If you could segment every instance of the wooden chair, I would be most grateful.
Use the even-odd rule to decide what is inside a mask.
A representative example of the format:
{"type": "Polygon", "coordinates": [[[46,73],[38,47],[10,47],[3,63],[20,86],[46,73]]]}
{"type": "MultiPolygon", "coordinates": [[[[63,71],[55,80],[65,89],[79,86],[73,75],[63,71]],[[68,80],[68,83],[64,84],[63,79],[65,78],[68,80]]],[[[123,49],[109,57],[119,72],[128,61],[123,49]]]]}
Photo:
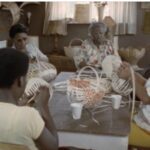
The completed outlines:
{"type": "Polygon", "coordinates": [[[25,146],[16,144],[2,143],[0,143],[0,150],[29,150],[29,148],[25,146]]]}
{"type": "Polygon", "coordinates": [[[131,131],[129,137],[129,143],[128,150],[150,150],[150,146],[149,142],[150,140],[150,136],[149,132],[146,131],[139,127],[134,123],[132,123],[131,126],[131,131]]]}

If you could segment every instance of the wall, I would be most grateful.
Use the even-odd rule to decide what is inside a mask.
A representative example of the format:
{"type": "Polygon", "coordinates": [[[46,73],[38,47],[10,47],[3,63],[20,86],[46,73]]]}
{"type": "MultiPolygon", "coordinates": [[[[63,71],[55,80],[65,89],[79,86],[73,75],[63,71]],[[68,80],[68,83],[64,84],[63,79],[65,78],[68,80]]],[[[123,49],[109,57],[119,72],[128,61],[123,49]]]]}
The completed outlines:
{"type": "MultiPolygon", "coordinates": [[[[44,22],[44,18],[45,12],[44,8],[44,4],[43,1],[40,5],[36,4],[33,4],[27,5],[23,7],[24,13],[21,18],[19,22],[23,23],[27,25],[27,12],[29,12],[29,10],[32,14],[31,18],[31,22],[29,26],[29,34],[32,35],[39,35],[40,41],[40,47],[43,52],[49,54],[47,53],[51,53],[54,49],[54,40],[55,36],[53,35],[48,36],[42,35],[43,26],[44,22]]],[[[71,39],[75,38],[79,38],[84,39],[88,36],[87,35],[88,24],[79,24],[81,25],[74,24],[71,24],[67,25],[67,32],[68,32],[67,36],[63,36],[59,35],[58,38],[58,51],[59,49],[60,53],[63,53],[63,47],[68,45],[71,39]]]]}
{"type": "Polygon", "coordinates": [[[149,62],[150,56],[150,34],[144,34],[142,30],[143,26],[144,15],[144,11],[145,10],[141,9],[141,3],[139,2],[138,1],[137,17],[137,34],[133,36],[129,35],[121,36],[119,38],[119,46],[122,47],[126,47],[130,46],[137,47],[145,47],[147,50],[145,55],[141,60],[139,63],[139,64],[141,67],[145,67],[150,66],[150,60],[149,62]]]}
{"type": "MultiPolygon", "coordinates": [[[[26,15],[28,11],[32,12],[31,21],[30,25],[29,26],[29,34],[31,35],[35,35],[39,36],[40,40],[40,48],[44,53],[49,54],[54,50],[54,37],[53,35],[49,36],[43,36],[42,33],[43,28],[45,11],[44,8],[44,2],[39,3],[41,4],[32,4],[24,6],[23,11],[24,9],[23,14],[21,17],[20,22],[27,24],[27,15],[26,15]]],[[[119,36],[119,46],[122,47],[126,47],[130,46],[137,47],[147,47],[147,51],[145,57],[139,62],[140,66],[145,66],[145,67],[150,65],[149,57],[150,55],[150,34],[143,34],[142,30],[144,14],[144,10],[142,9],[141,8],[141,4],[142,3],[138,2],[137,19],[137,34],[135,35],[129,35],[119,36]],[[148,47],[149,44],[149,49],[148,47]]],[[[87,36],[88,32],[87,32],[89,24],[69,24],[68,27],[68,32],[67,36],[59,36],[58,39],[58,49],[62,54],[64,46],[68,46],[71,39],[75,38],[79,38],[83,39],[87,38],[87,36]]]]}
{"type": "MultiPolygon", "coordinates": [[[[130,46],[137,47],[146,47],[147,49],[146,55],[145,56],[139,63],[140,66],[142,67],[146,67],[150,65],[149,57],[150,55],[150,34],[144,34],[142,31],[144,15],[144,11],[145,10],[141,9],[141,4],[142,3],[138,2],[137,17],[137,34],[135,35],[129,35],[119,36],[119,47],[126,47],[130,46]]],[[[58,43],[58,50],[61,52],[63,52],[63,47],[69,45],[69,42],[74,38],[79,38],[83,39],[87,38],[87,36],[88,24],[69,24],[68,27],[68,32],[67,36],[59,36],[58,43]]],[[[40,39],[40,45],[42,50],[46,53],[50,53],[54,48],[54,36],[41,36],[40,39]]]]}

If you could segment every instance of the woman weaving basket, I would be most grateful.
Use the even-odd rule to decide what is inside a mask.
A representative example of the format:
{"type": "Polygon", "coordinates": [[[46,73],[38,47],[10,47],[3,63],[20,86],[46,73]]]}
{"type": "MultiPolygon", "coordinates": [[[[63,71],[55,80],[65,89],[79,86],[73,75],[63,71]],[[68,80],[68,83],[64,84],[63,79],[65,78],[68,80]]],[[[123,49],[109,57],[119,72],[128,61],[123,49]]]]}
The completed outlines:
{"type": "MultiPolygon", "coordinates": [[[[14,47],[18,50],[25,53],[29,56],[30,62],[28,71],[27,75],[27,79],[30,83],[27,84],[27,91],[31,92],[31,87],[32,89],[34,88],[35,90],[35,84],[37,85],[38,82],[38,85],[45,84],[48,86],[50,84],[46,83],[49,82],[55,78],[57,73],[55,66],[49,63],[48,60],[47,56],[42,53],[38,48],[28,42],[28,31],[26,27],[24,25],[20,24],[16,24],[10,28],[9,34],[13,42],[13,47],[14,47]],[[30,80],[31,79],[33,80],[30,80]]],[[[31,96],[31,93],[27,94],[31,96]]],[[[32,92],[33,93],[36,91],[34,90],[32,92]]],[[[25,91],[26,93],[26,90],[25,91]]]]}
{"type": "Polygon", "coordinates": [[[109,55],[114,54],[114,52],[111,41],[110,42],[109,35],[110,33],[108,27],[102,22],[94,22],[89,26],[89,30],[88,28],[90,38],[84,41],[82,45],[80,50],[79,51],[74,57],[75,65],[76,63],[77,68],[81,68],[87,65],[89,65],[94,66],[99,68],[101,67],[101,63],[106,56],[109,55]]]}
{"type": "Polygon", "coordinates": [[[27,55],[28,53],[28,55],[30,59],[34,59],[36,58],[36,54],[38,58],[41,62],[42,61],[48,62],[48,60],[47,56],[42,53],[38,48],[33,49],[32,47],[28,45],[28,31],[26,27],[22,24],[17,24],[15,25],[10,28],[9,35],[13,42],[13,47],[20,51],[25,52],[27,55]]]}
{"type": "MultiPolygon", "coordinates": [[[[134,122],[132,122],[131,127],[131,132],[129,138],[129,144],[132,145],[140,147],[146,147],[150,148],[150,111],[150,79],[147,80],[145,79],[139,74],[135,72],[135,80],[136,94],[138,98],[142,101],[142,105],[139,111],[134,117],[134,122]]],[[[119,78],[120,77],[124,79],[130,79],[131,77],[130,69],[130,65],[129,64],[124,62],[120,67],[118,71],[119,78]]]]}

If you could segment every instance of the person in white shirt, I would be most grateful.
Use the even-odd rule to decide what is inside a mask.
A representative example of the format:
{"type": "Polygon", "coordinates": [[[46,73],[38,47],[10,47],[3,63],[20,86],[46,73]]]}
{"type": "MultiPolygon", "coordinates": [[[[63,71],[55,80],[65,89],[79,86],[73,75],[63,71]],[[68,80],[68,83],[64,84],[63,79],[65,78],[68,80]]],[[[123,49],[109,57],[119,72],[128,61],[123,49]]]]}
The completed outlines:
{"type": "MultiPolygon", "coordinates": [[[[142,104],[142,105],[140,108],[140,109],[137,114],[135,114],[134,118],[134,122],[132,122],[131,127],[131,132],[129,138],[129,144],[131,145],[135,145],[143,147],[147,147],[150,148],[150,79],[146,80],[146,79],[136,72],[134,72],[135,76],[135,80],[136,96],[141,100],[142,104]]],[[[123,62],[118,71],[118,75],[119,77],[124,79],[129,80],[131,79],[130,65],[128,63],[124,62],[123,62]]]]}
{"type": "MultiPolygon", "coordinates": [[[[28,37],[28,31],[27,27],[26,27],[22,24],[16,24],[12,26],[9,31],[9,35],[12,40],[13,44],[13,47],[22,52],[26,53],[29,57],[30,61],[29,70],[28,69],[29,75],[31,71],[35,72],[35,66],[37,70],[36,72],[38,72],[35,76],[35,77],[39,77],[48,82],[52,81],[56,76],[57,75],[57,71],[55,66],[50,63],[49,64],[48,57],[40,51],[37,47],[30,43],[29,44],[28,37]]],[[[30,79],[30,76],[29,77],[30,79]]]]}
{"type": "Polygon", "coordinates": [[[19,99],[23,93],[26,85],[26,76],[28,68],[29,63],[29,59],[27,55],[15,49],[11,48],[4,48],[0,50],[0,143],[4,143],[15,144],[23,145],[27,147],[31,150],[58,150],[58,138],[56,129],[48,107],[49,93],[49,89],[45,87],[41,87],[36,95],[36,99],[35,108],[30,107],[26,106],[18,106],[19,99]]]}
{"type": "Polygon", "coordinates": [[[48,57],[42,53],[39,49],[32,44],[29,43],[28,38],[28,29],[22,24],[16,24],[12,26],[9,31],[9,35],[13,42],[13,47],[16,48],[16,49],[21,51],[27,53],[27,55],[30,56],[28,57],[32,59],[37,58],[41,61],[49,62],[48,61],[48,57]]]}

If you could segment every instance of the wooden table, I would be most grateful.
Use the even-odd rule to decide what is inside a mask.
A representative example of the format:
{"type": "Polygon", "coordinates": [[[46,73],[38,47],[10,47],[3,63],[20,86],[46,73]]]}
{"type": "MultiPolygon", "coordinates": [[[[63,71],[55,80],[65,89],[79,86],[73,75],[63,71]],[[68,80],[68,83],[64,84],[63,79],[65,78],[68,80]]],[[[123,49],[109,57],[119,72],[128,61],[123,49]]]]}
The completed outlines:
{"type": "MultiPolygon", "coordinates": [[[[70,105],[65,94],[61,93],[55,92],[52,100],[50,103],[50,110],[54,119],[59,135],[59,142],[60,146],[73,146],[90,149],[99,150],[127,150],[128,144],[128,135],[130,131],[130,116],[128,108],[121,108],[118,110],[114,110],[110,108],[109,110],[94,115],[94,118],[98,120],[100,122],[100,126],[91,119],[92,117],[90,112],[84,109],[82,115],[81,119],[75,121],[72,117],[70,105]]],[[[62,81],[68,79],[70,75],[74,74],[72,73],[61,72],[57,77],[55,81],[56,82],[62,81]]]]}

